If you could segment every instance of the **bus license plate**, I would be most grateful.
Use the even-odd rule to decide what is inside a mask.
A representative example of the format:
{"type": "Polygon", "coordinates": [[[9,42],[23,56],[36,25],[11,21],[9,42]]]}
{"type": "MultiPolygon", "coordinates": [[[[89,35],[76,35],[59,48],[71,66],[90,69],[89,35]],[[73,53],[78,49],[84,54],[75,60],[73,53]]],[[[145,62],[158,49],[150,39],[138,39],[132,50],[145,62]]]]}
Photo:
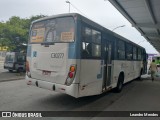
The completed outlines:
{"type": "Polygon", "coordinates": [[[51,73],[51,71],[47,71],[43,70],[42,73],[44,75],[50,75],[51,73]]]}

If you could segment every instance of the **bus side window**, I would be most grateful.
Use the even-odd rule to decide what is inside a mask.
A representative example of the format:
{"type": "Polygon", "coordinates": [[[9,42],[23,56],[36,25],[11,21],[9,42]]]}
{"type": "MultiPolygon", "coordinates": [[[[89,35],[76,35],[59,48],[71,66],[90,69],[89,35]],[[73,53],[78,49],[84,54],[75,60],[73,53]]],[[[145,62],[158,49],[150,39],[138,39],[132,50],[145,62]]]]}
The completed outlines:
{"type": "Polygon", "coordinates": [[[101,56],[101,32],[98,31],[87,27],[83,27],[82,30],[82,58],[100,58],[101,56]]]}
{"type": "Polygon", "coordinates": [[[133,48],[133,60],[137,60],[137,49],[134,45],[133,48]]]}
{"type": "Polygon", "coordinates": [[[142,58],[142,52],[140,48],[138,48],[138,60],[141,60],[142,58]]]}
{"type": "Polygon", "coordinates": [[[91,55],[91,51],[90,53],[89,46],[87,45],[91,44],[92,40],[92,33],[91,29],[87,27],[83,27],[82,34],[82,58],[86,58],[85,59],[90,57],[91,55]]]}
{"type": "Polygon", "coordinates": [[[127,60],[132,60],[133,58],[133,54],[132,45],[128,43],[126,45],[126,56],[127,60]]]}
{"type": "Polygon", "coordinates": [[[83,42],[82,45],[82,57],[84,58],[88,58],[90,56],[91,52],[91,48],[89,49],[90,44],[85,42],[83,42]]]}
{"type": "Polygon", "coordinates": [[[101,32],[94,29],[92,29],[92,56],[95,57],[101,57],[101,32]]]}
{"type": "Polygon", "coordinates": [[[121,60],[125,59],[125,43],[124,42],[119,40],[118,43],[117,47],[118,45],[117,55],[119,60],[121,60]]]}

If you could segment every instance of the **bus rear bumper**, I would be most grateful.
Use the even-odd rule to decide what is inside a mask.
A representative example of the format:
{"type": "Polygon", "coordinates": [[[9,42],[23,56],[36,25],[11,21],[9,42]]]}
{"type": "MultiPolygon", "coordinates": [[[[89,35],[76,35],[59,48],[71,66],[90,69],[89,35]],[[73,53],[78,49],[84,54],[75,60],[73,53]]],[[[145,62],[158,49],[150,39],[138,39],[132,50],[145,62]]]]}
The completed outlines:
{"type": "Polygon", "coordinates": [[[64,85],[50,82],[39,80],[31,78],[30,79],[27,75],[26,77],[26,81],[27,85],[37,86],[37,87],[50,90],[53,91],[67,94],[72,96],[76,98],[78,98],[78,88],[79,84],[72,84],[69,86],[64,85]]]}

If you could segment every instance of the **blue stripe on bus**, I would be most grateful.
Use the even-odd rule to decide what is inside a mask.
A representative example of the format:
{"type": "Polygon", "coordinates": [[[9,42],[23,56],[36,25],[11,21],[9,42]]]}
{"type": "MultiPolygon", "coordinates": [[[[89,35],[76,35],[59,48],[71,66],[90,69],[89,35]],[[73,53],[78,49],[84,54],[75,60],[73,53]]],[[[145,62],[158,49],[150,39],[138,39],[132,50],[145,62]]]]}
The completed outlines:
{"type": "Polygon", "coordinates": [[[76,59],[76,43],[69,43],[68,52],[68,58],[71,59],[76,59]]]}
{"type": "Polygon", "coordinates": [[[80,48],[81,45],[79,41],[78,40],[73,43],[69,43],[68,52],[68,59],[80,59],[80,51],[81,53],[80,48]]]}
{"type": "Polygon", "coordinates": [[[75,34],[76,35],[75,38],[75,42],[73,43],[69,43],[69,45],[68,48],[69,46],[68,51],[68,59],[80,59],[81,57],[81,24],[82,26],[81,21],[78,20],[77,23],[77,25],[75,29],[76,29],[75,34]],[[80,29],[77,29],[78,28],[80,29]]]}

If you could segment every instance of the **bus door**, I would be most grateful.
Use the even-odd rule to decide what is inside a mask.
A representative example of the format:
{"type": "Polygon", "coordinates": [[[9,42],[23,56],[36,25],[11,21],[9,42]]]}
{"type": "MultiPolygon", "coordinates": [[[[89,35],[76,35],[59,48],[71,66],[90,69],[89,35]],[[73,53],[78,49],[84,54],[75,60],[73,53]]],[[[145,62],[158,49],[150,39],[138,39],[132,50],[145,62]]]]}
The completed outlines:
{"type": "Polygon", "coordinates": [[[103,53],[104,51],[104,75],[103,79],[104,77],[103,84],[103,91],[105,89],[106,91],[107,86],[110,86],[111,84],[111,75],[112,71],[111,73],[112,69],[112,54],[113,56],[112,49],[113,49],[112,46],[112,42],[107,40],[106,39],[104,45],[103,49],[104,47],[103,53]]]}

